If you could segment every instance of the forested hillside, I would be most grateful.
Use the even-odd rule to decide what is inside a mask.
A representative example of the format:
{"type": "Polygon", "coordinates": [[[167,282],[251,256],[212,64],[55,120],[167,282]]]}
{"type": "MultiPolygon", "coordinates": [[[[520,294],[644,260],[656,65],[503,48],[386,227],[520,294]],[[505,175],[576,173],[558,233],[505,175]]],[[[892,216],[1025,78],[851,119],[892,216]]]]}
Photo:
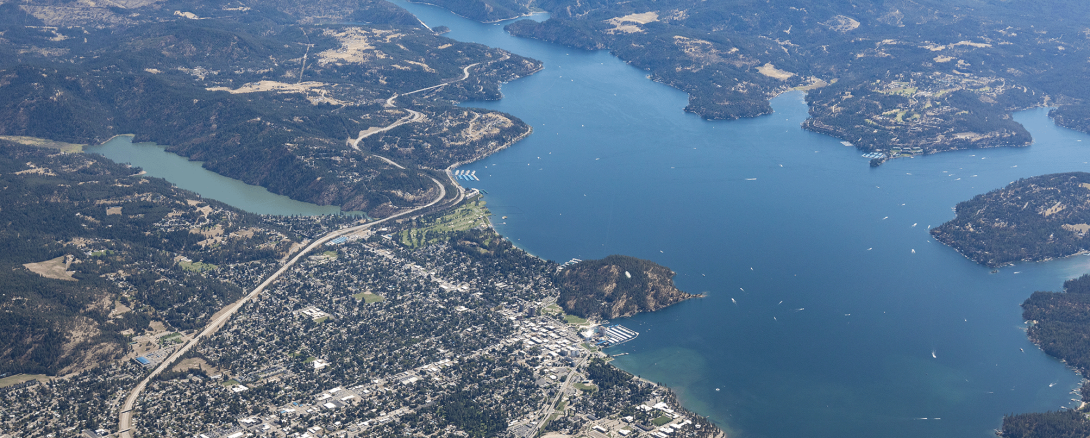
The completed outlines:
{"type": "Polygon", "coordinates": [[[931,230],[932,236],[957,250],[970,259],[985,265],[995,267],[1018,261],[1037,261],[1068,256],[1087,250],[1090,246],[1087,234],[1090,229],[1090,173],[1075,172],[1039,176],[1018,180],[1005,187],[975,197],[956,206],[956,218],[931,230]]]}
{"type": "MultiPolygon", "coordinates": [[[[1063,292],[1036,292],[1023,303],[1023,318],[1030,321],[1029,336],[1032,341],[1041,347],[1044,352],[1063,361],[1085,377],[1090,377],[1090,298],[1090,274],[1064,282],[1063,292]]],[[[1085,409],[1012,415],[1004,418],[1002,433],[1003,438],[1023,438],[1042,437],[1079,438],[1090,435],[1090,422],[1087,418],[1085,409]]],[[[1081,390],[1082,401],[1090,401],[1090,385],[1084,385],[1081,390]]]]}
{"type": "Polygon", "coordinates": [[[295,241],[294,237],[262,222],[260,218],[214,202],[205,201],[162,180],[137,176],[137,171],[96,155],[59,153],[0,141],[0,252],[0,334],[0,373],[59,373],[77,369],[125,354],[129,335],[143,333],[154,320],[176,330],[189,330],[200,326],[223,305],[234,300],[278,262],[295,241]]]}
{"type": "Polygon", "coordinates": [[[524,19],[506,27],[513,34],[588,49],[608,49],[623,60],[649,72],[651,78],[689,93],[688,110],[709,119],[733,119],[770,113],[769,98],[793,87],[809,90],[810,119],[803,125],[808,129],[838,137],[866,151],[885,154],[875,165],[889,158],[969,148],[1030,145],[1031,139],[1025,129],[1011,119],[1010,112],[1039,105],[1056,105],[1052,115],[1062,125],[1086,131],[1090,128],[1090,88],[1083,79],[1089,72],[1090,43],[1084,22],[1075,18],[1090,15],[1090,5],[1081,1],[1014,2],[993,0],[917,1],[837,0],[703,1],[691,0],[536,0],[531,6],[547,10],[552,18],[542,23],[524,19]]]}
{"type": "Polygon", "coordinates": [[[565,268],[557,274],[557,282],[560,288],[558,302],[567,313],[587,318],[616,318],[657,310],[696,296],[679,290],[673,284],[674,273],[667,268],[649,261],[621,255],[614,255],[598,260],[583,261],[565,268]]]}
{"type": "Polygon", "coordinates": [[[75,143],[98,143],[118,134],[134,134],[137,140],[154,141],[183,156],[204,162],[205,168],[298,200],[365,212],[378,218],[430,202],[439,190],[422,170],[444,168],[454,163],[483,157],[524,137],[531,129],[521,120],[502,113],[453,106],[452,101],[499,99],[499,84],[539,70],[540,63],[504,51],[436,36],[402,9],[380,0],[297,5],[268,0],[253,8],[177,1],[145,5],[117,22],[84,23],[76,11],[49,5],[31,6],[22,23],[0,22],[9,56],[0,58],[0,135],[28,136],[75,143]],[[321,24],[335,16],[364,25],[321,24]],[[396,160],[404,169],[375,158],[374,153],[396,160]]]}

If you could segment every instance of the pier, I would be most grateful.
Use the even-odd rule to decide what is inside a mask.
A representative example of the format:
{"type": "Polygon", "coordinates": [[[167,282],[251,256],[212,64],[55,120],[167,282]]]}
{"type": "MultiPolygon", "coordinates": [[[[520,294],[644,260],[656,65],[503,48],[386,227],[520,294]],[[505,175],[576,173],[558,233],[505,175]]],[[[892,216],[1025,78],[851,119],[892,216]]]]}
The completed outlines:
{"type": "Polygon", "coordinates": [[[457,170],[452,173],[457,179],[469,181],[480,181],[480,179],[475,175],[475,171],[463,170],[457,170]]]}
{"type": "Polygon", "coordinates": [[[615,346],[625,342],[627,342],[638,337],[639,333],[620,325],[615,325],[607,327],[599,327],[599,332],[603,338],[598,344],[604,347],[615,346]]]}

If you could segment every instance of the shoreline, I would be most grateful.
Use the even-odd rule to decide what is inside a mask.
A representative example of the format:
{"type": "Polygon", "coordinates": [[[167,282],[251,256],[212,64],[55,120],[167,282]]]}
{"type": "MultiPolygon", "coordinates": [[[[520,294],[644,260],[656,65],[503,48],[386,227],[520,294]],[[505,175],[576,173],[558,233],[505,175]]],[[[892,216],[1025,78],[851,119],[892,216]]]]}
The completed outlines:
{"type": "MultiPolygon", "coordinates": [[[[464,16],[452,10],[436,4],[425,1],[421,1],[405,0],[406,2],[416,4],[432,6],[441,9],[445,10],[457,16],[467,20],[484,24],[492,24],[501,23],[505,21],[512,21],[521,18],[539,14],[548,14],[548,11],[540,10],[542,11],[532,11],[529,13],[518,15],[511,17],[488,21],[479,21],[469,17],[464,16]]],[[[432,29],[423,22],[419,17],[416,18],[427,28],[430,30],[432,29]]]]}

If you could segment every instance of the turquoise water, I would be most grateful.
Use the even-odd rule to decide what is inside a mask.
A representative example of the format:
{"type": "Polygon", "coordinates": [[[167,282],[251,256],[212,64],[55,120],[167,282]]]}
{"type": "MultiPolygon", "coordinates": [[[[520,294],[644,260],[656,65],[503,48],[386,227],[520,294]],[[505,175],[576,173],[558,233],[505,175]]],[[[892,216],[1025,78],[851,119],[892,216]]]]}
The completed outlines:
{"type": "Polygon", "coordinates": [[[466,104],[506,111],[534,126],[535,134],[507,150],[467,166],[483,180],[466,184],[486,190],[499,230],[527,251],[551,260],[588,259],[618,253],[650,259],[676,270],[680,288],[709,295],[661,311],[618,321],[642,333],[637,339],[610,351],[632,353],[616,360],[618,366],[676,389],[687,406],[741,437],[990,437],[1005,413],[1051,410],[1068,405],[1080,378],[1027,342],[1019,304],[1035,290],[1057,290],[1065,279],[1090,271],[1089,257],[1007,267],[994,274],[929,238],[928,229],[952,218],[954,204],[1019,178],[1061,171],[1090,170],[1090,136],[1055,127],[1041,108],[1016,114],[1037,140],[1033,147],[966,151],[893,161],[873,170],[854,148],[799,128],[808,111],[799,92],[775,98],[773,115],[740,121],[709,122],[683,112],[686,94],[645,79],[646,74],[603,52],[588,52],[507,36],[501,25],[476,24],[434,7],[397,2],[431,26],[447,25],[452,38],[501,47],[545,62],[545,70],[503,86],[504,100],[466,104]]]}
{"type": "Polygon", "coordinates": [[[336,206],[321,206],[294,200],[285,196],[274,194],[262,187],[248,184],[218,174],[203,168],[200,162],[189,161],[185,158],[166,151],[164,147],[151,143],[132,143],[132,136],[118,136],[101,145],[84,147],[84,151],[100,154],[116,162],[127,163],[140,167],[151,176],[163,178],[181,188],[195,192],[206,198],[217,200],[252,213],[278,215],[316,215],[337,214],[342,210],[336,206]]]}

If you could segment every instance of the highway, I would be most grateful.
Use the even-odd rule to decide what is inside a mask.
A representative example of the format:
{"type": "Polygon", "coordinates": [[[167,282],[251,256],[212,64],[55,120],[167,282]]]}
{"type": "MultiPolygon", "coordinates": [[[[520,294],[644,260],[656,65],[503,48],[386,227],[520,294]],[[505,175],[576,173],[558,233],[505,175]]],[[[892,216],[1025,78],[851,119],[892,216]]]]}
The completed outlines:
{"type": "Polygon", "coordinates": [[[446,195],[445,186],[435,179],[431,178],[434,183],[440,187],[440,195],[428,204],[399,213],[380,220],[363,224],[340,229],[326,234],[308,245],[300,251],[279,269],[244,297],[222,309],[216,318],[208,323],[201,331],[161,363],[138,384],[131,390],[119,412],[119,438],[132,438],[132,431],[133,409],[140,395],[151,380],[160,373],[168,369],[180,358],[202,339],[210,336],[220,329],[240,308],[263,291],[297,263],[296,262],[316,248],[335,238],[360,231],[368,228],[415,212],[432,206],[440,202],[446,195]]]}

